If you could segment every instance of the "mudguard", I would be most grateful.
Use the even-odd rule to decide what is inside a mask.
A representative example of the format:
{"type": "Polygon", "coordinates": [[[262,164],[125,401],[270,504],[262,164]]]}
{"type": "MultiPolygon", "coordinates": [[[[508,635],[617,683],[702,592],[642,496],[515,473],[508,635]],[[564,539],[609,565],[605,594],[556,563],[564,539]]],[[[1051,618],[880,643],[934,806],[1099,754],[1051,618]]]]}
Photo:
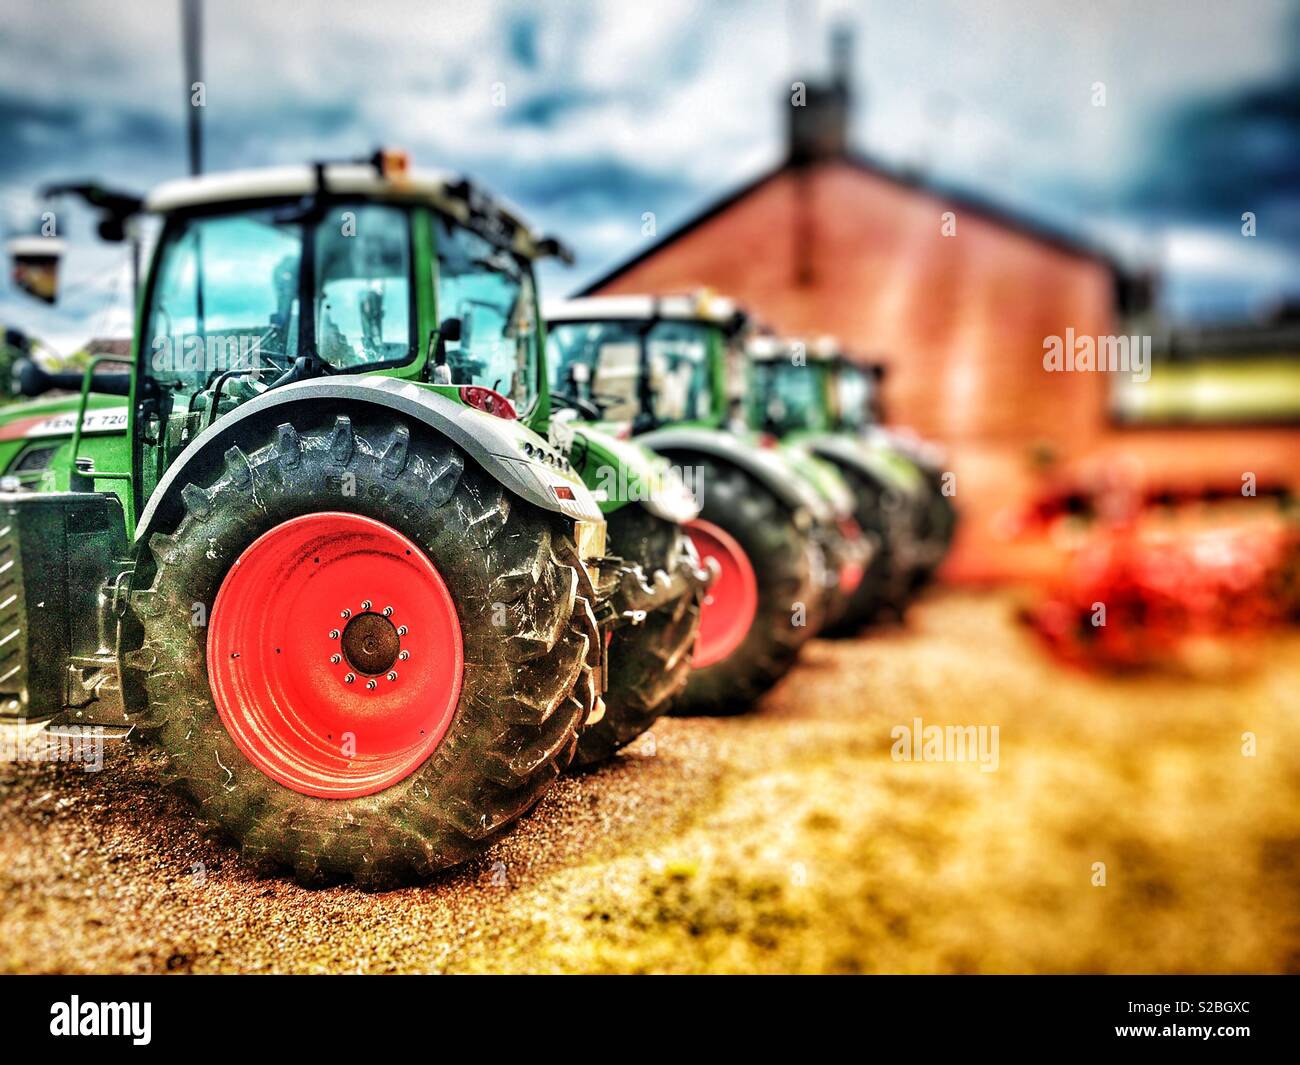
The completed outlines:
{"type": "Polygon", "coordinates": [[[903,455],[919,468],[926,476],[937,479],[941,476],[946,459],[944,449],[933,442],[924,440],[910,433],[900,432],[877,425],[871,425],[866,432],[866,438],[872,445],[889,449],[903,455]]]}
{"type": "Polygon", "coordinates": [[[920,496],[925,487],[919,472],[912,468],[912,476],[896,462],[892,462],[868,442],[858,437],[839,435],[819,435],[804,442],[819,457],[851,468],[874,481],[884,490],[891,490],[912,497],[920,496]]]}
{"type": "Polygon", "coordinates": [[[856,503],[854,495],[835,464],[816,454],[803,443],[783,443],[780,448],[793,466],[830,506],[838,518],[852,517],[856,503]]]}
{"type": "Polygon", "coordinates": [[[551,425],[552,437],[583,475],[585,481],[596,494],[602,511],[609,514],[628,504],[641,504],[651,515],[681,525],[699,517],[699,505],[684,474],[638,440],[623,440],[590,425],[573,423],[553,418],[551,425]]]}
{"type": "Polygon", "coordinates": [[[460,404],[432,390],[396,378],[339,376],[293,383],[271,390],[239,406],[200,434],[164,474],[141,515],[135,534],[137,542],[146,542],[160,508],[177,493],[200,458],[223,452],[229,440],[254,421],[324,402],[367,404],[397,413],[425,425],[451,441],[512,494],[544,510],[556,512],[576,521],[603,522],[603,515],[593,495],[576,474],[527,456],[522,447],[527,442],[537,454],[554,455],[549,443],[519,422],[506,420],[460,404]],[[568,489],[561,498],[558,488],[568,489]]]}
{"type": "Polygon", "coordinates": [[[727,431],[684,427],[669,427],[638,436],[636,441],[658,452],[695,451],[732,464],[760,482],[790,508],[806,510],[816,522],[832,521],[834,516],[830,506],[791,466],[789,462],[779,451],[758,446],[753,440],[727,431]]]}

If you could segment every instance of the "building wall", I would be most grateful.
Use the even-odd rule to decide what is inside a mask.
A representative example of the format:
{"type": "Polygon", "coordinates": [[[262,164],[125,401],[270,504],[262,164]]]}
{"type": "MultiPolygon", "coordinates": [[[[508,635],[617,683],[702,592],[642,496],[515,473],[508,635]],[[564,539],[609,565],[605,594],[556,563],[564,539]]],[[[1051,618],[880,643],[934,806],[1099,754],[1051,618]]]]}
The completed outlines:
{"type": "Polygon", "coordinates": [[[906,425],[948,446],[965,525],[946,572],[954,579],[1004,579],[1027,575],[1034,563],[1010,538],[1017,516],[1045,482],[1041,459],[1050,453],[1061,468],[1135,457],[1154,468],[1171,465],[1179,475],[1229,481],[1250,457],[1270,470],[1283,468],[1297,434],[1112,429],[1106,412],[1107,380],[1098,373],[1046,373],[1043,368],[1044,338],[1073,328],[1077,335],[1108,335],[1120,329],[1114,313],[1114,278],[1107,264],[845,161],[830,161],[799,172],[784,170],[601,287],[600,293],[676,292],[704,286],[736,299],[778,330],[799,335],[835,334],[853,351],[888,364],[884,403],[891,424],[906,425]],[[955,210],[956,235],[942,235],[943,212],[955,210]]]}

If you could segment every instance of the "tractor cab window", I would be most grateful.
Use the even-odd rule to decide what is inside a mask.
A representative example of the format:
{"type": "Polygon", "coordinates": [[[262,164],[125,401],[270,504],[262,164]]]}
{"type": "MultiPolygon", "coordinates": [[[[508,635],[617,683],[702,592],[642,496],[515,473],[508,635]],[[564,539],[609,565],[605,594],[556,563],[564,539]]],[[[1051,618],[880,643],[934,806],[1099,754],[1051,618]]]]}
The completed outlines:
{"type": "Polygon", "coordinates": [[[874,385],[872,377],[868,372],[858,367],[844,365],[836,369],[834,391],[835,417],[838,425],[847,428],[864,428],[872,423],[872,408],[874,401],[874,385]]]}
{"type": "Polygon", "coordinates": [[[454,384],[487,386],[510,399],[518,411],[525,411],[537,393],[538,329],[534,283],[529,263],[474,232],[439,215],[436,234],[438,265],[437,303],[439,319],[458,318],[461,324],[460,340],[447,342],[446,363],[454,384]]]}
{"type": "Polygon", "coordinates": [[[609,320],[605,322],[562,322],[549,325],[547,336],[550,389],[553,400],[560,405],[570,401],[588,404],[599,410],[602,421],[632,422],[640,411],[641,350],[640,323],[609,320]]]}
{"type": "Polygon", "coordinates": [[[315,266],[311,306],[317,354],[336,371],[403,362],[413,355],[410,289],[410,237],[407,211],[394,206],[345,204],[305,221],[296,204],[172,220],[163,236],[148,314],[144,370],[169,409],[233,403],[263,388],[293,366],[305,339],[302,320],[304,232],[311,243],[315,266]]]}
{"type": "Polygon", "coordinates": [[[626,320],[553,323],[548,332],[548,362],[552,393],[561,403],[568,397],[596,406],[607,421],[632,421],[647,411],[655,423],[708,418],[712,410],[707,328],[692,322],[661,321],[649,326],[642,320],[626,320]]]}
{"type": "Polygon", "coordinates": [[[193,218],[172,225],[164,235],[143,341],[144,370],[165,397],[187,401],[224,373],[279,373],[291,366],[297,353],[299,322],[299,269],[302,247],[302,225],[278,222],[272,211],[253,211],[236,214],[193,218]]]}
{"type": "Polygon", "coordinates": [[[651,387],[653,413],[657,422],[691,421],[708,419],[712,412],[711,367],[709,357],[710,333],[708,327],[694,322],[662,321],[654,326],[648,337],[647,366],[651,387]]]}
{"type": "Polygon", "coordinates": [[[316,335],[319,355],[333,367],[343,369],[402,362],[412,353],[412,332],[410,290],[410,238],[407,212],[389,205],[343,205],[331,210],[316,228],[315,251],[316,335]]]}
{"type": "Polygon", "coordinates": [[[790,358],[756,359],[753,366],[750,398],[752,423],[757,427],[780,435],[797,430],[822,430],[826,428],[826,417],[823,370],[819,364],[805,360],[797,362],[790,358]]]}

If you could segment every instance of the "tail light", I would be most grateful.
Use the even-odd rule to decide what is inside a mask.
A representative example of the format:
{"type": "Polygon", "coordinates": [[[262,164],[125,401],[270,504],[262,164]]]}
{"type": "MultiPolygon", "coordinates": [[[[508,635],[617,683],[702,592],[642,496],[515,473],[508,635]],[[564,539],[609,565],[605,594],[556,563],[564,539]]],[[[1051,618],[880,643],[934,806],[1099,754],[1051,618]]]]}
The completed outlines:
{"type": "Polygon", "coordinates": [[[460,398],[469,406],[500,418],[508,420],[517,420],[517,412],[509,400],[492,389],[480,386],[465,386],[460,389],[460,398]]]}

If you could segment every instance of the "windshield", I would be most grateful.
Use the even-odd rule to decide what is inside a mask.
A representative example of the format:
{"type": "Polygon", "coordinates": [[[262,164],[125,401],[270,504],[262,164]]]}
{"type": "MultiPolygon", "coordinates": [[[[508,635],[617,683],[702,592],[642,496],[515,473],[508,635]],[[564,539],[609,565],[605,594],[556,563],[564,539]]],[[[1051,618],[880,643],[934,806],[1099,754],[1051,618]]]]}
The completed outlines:
{"type": "Polygon", "coordinates": [[[491,388],[510,399],[518,411],[525,410],[537,393],[538,327],[533,279],[528,263],[477,234],[438,215],[437,228],[438,282],[438,312],[440,320],[460,319],[460,340],[447,342],[446,362],[453,384],[472,384],[491,388]]]}
{"type": "Polygon", "coordinates": [[[161,249],[145,340],[150,373],[167,391],[198,392],[214,374],[227,370],[288,367],[296,354],[299,322],[298,293],[302,238],[301,224],[278,224],[269,210],[243,214],[190,219],[169,229],[161,249]]]}
{"type": "Polygon", "coordinates": [[[331,211],[315,230],[315,286],[317,347],[321,358],[337,369],[404,362],[413,354],[409,222],[405,210],[385,205],[345,205],[331,211]]]}
{"type": "Polygon", "coordinates": [[[605,421],[631,421],[646,413],[657,423],[708,419],[713,409],[709,359],[710,330],[707,324],[683,321],[661,321],[650,325],[641,319],[589,322],[563,322],[552,325],[548,332],[548,363],[552,393],[560,403],[570,398],[595,405],[605,421]]]}
{"type": "Polygon", "coordinates": [[[300,309],[304,239],[313,241],[315,331],[319,356],[339,370],[406,361],[412,354],[409,223],[404,209],[380,205],[341,205],[312,222],[281,207],[173,220],[164,236],[147,319],[146,362],[149,375],[167,392],[196,394],[227,373],[267,384],[293,365],[304,337],[300,309]]]}
{"type": "Polygon", "coordinates": [[[806,362],[797,364],[787,359],[755,360],[751,372],[750,419],[753,426],[781,435],[796,430],[821,430],[827,427],[823,369],[819,364],[806,362]]]}
{"type": "Polygon", "coordinates": [[[848,428],[863,428],[872,423],[872,406],[875,398],[872,376],[860,367],[849,365],[840,365],[835,372],[835,412],[838,425],[848,428]]]}

